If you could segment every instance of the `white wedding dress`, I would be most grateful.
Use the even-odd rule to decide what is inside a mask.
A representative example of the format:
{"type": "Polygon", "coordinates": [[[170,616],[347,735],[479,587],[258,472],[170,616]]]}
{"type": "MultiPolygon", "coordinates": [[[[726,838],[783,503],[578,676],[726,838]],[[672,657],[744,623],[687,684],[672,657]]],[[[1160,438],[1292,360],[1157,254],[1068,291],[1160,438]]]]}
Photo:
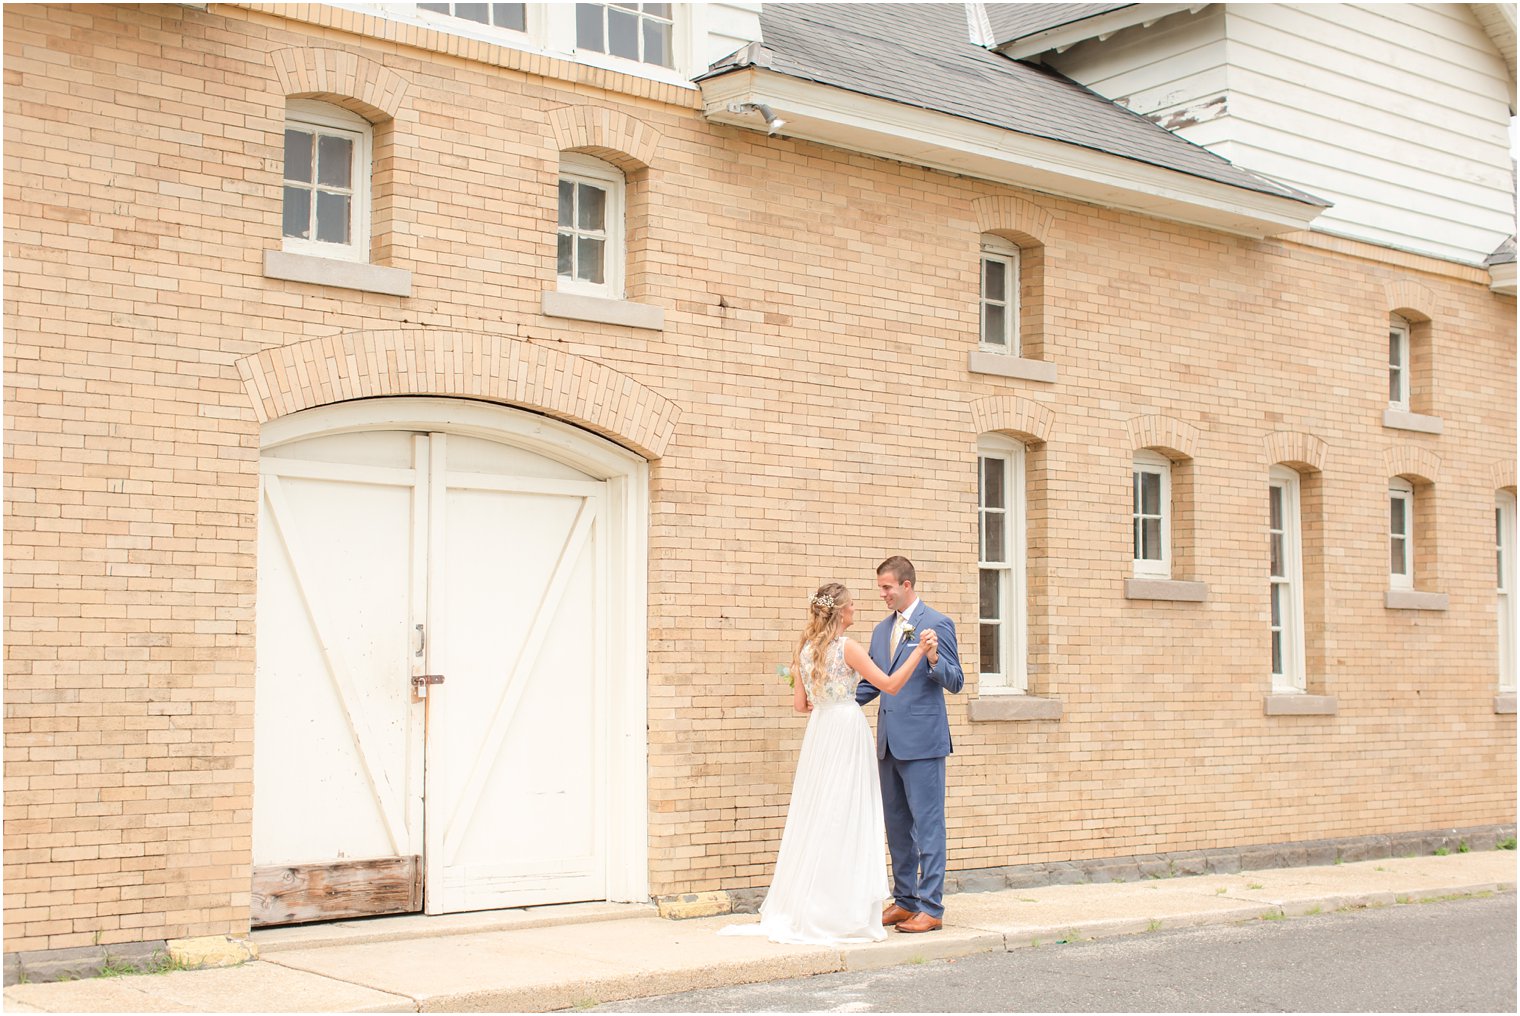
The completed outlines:
{"type": "Polygon", "coordinates": [[[887,935],[881,923],[881,904],[889,897],[884,850],[884,827],[875,744],[869,724],[855,698],[859,675],[844,664],[844,635],[826,648],[823,681],[814,680],[811,646],[804,647],[800,666],[812,709],[801,747],[790,804],[771,886],[759,911],[760,924],[731,925],[720,930],[718,934],[765,936],[776,942],[792,944],[828,944],[882,941],[887,935]]]}

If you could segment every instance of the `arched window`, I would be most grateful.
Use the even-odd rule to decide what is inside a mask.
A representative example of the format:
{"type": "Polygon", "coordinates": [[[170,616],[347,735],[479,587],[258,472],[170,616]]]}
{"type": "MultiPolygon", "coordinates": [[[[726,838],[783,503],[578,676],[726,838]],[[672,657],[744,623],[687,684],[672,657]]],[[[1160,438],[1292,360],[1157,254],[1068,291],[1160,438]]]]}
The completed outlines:
{"type": "Polygon", "coordinates": [[[285,252],[364,262],[370,260],[370,186],[373,128],[363,117],[332,104],[295,98],[287,102],[284,153],[282,232],[285,252]]]}
{"type": "Polygon", "coordinates": [[[557,275],[559,291],[620,300],[624,294],[625,236],[624,222],[625,178],[620,171],[607,163],[571,151],[562,155],[558,190],[557,275]]]}
{"type": "Polygon", "coordinates": [[[978,558],[980,691],[996,690],[1023,693],[1027,691],[1027,536],[1024,444],[1008,437],[989,433],[978,440],[978,500],[979,542],[978,558]]]}

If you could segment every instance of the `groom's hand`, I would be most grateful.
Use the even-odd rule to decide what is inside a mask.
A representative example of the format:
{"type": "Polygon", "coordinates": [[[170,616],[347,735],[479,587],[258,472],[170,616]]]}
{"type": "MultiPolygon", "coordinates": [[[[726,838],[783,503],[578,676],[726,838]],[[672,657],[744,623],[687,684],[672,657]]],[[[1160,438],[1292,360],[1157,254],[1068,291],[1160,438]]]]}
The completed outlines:
{"type": "Polygon", "coordinates": [[[924,633],[922,640],[925,647],[926,657],[931,667],[938,665],[938,634],[932,628],[924,633]]]}

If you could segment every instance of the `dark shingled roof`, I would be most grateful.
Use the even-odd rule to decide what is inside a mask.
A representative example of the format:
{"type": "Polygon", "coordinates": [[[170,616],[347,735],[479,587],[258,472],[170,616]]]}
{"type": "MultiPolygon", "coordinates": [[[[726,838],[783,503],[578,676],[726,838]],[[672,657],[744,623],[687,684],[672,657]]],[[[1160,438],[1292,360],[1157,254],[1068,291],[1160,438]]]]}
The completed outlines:
{"type": "Polygon", "coordinates": [[[1516,236],[1512,235],[1503,241],[1497,249],[1486,259],[1485,264],[1490,267],[1501,264],[1512,264],[1516,262],[1516,236]]]}
{"type": "Polygon", "coordinates": [[[999,48],[1010,42],[1044,31],[1135,5],[1131,4],[1092,4],[1070,3],[1036,4],[993,3],[984,5],[996,44],[999,48]]]}
{"type": "Polygon", "coordinates": [[[879,4],[765,3],[761,13],[762,45],[753,44],[712,66],[702,79],[751,66],[857,93],[939,112],[1011,131],[1091,149],[1216,182],[1323,207],[1328,202],[1240,168],[1045,67],[1016,61],[971,43],[964,4],[879,4]]]}

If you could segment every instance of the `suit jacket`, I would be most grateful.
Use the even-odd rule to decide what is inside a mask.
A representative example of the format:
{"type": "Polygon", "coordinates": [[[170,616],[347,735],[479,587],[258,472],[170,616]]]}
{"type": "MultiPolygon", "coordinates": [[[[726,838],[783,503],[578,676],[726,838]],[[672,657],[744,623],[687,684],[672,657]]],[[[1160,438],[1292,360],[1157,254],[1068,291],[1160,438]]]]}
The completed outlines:
{"type": "MultiPolygon", "coordinates": [[[[877,737],[877,755],[883,759],[889,750],[895,758],[907,760],[943,757],[953,753],[944,692],[959,693],[964,685],[964,675],[960,664],[954,623],[921,601],[912,621],[917,632],[933,628],[939,636],[939,662],[931,668],[926,656],[897,695],[884,695],[873,685],[862,679],[857,689],[857,702],[863,705],[880,695],[877,737]]],[[[871,659],[889,676],[913,650],[905,640],[891,653],[891,637],[896,615],[894,611],[873,629],[869,652],[871,659]]]]}

